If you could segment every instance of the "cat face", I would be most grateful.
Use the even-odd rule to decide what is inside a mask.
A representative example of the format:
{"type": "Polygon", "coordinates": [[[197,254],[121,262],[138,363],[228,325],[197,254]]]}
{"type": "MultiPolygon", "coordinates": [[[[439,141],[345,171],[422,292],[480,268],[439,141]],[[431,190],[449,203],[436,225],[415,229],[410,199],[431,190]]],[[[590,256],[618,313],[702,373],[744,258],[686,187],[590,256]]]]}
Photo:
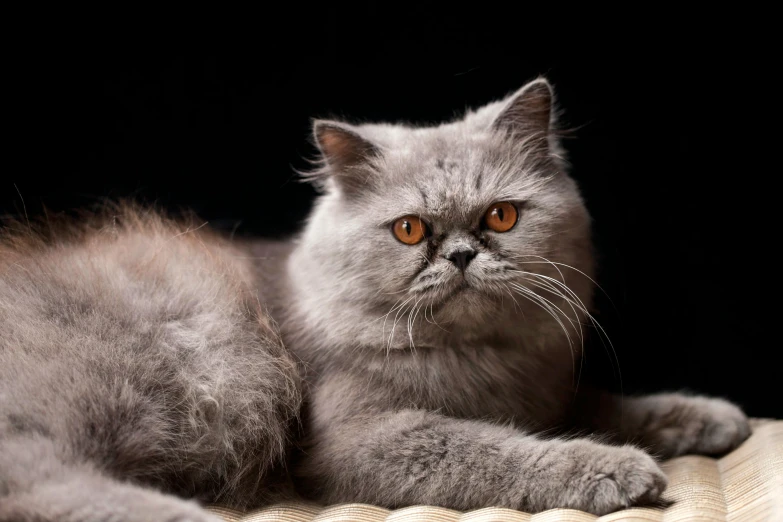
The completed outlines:
{"type": "MultiPolygon", "coordinates": [[[[557,263],[576,264],[589,272],[581,258],[589,255],[588,217],[573,181],[563,172],[561,156],[552,131],[552,94],[548,83],[538,79],[504,101],[488,105],[456,122],[429,128],[412,128],[394,125],[351,125],[321,121],[315,123],[315,137],[326,163],[313,177],[325,188],[302,239],[314,261],[309,269],[320,273],[312,282],[313,291],[343,297],[341,306],[373,310],[401,306],[431,309],[454,319],[492,315],[517,306],[520,286],[527,288],[525,272],[548,276],[557,274],[557,263]]],[[[545,286],[552,283],[540,278],[532,282],[545,286]]]]}

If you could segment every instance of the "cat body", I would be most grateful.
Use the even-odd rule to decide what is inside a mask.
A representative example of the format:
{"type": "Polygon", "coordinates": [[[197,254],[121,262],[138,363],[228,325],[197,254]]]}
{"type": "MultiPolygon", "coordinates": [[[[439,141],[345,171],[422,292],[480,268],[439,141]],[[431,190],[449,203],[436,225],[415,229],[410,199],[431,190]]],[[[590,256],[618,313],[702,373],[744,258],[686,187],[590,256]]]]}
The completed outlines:
{"type": "Polygon", "coordinates": [[[215,519],[186,498],[244,508],[270,501],[298,419],[301,377],[304,388],[303,435],[295,469],[300,490],[320,502],[364,502],[391,507],[425,503],[459,509],[501,506],[536,511],[565,506],[600,514],[659,498],[667,479],[647,450],[658,456],[729,451],[749,435],[748,421],[738,408],[722,400],[671,394],[622,399],[578,388],[580,357],[594,286],[589,217],[574,181],[567,174],[557,135],[550,85],[538,79],[508,98],[469,113],[464,119],[430,128],[315,122],[315,137],[324,161],[309,177],[323,190],[301,234],[291,242],[227,242],[197,226],[181,226],[150,212],[123,208],[81,225],[39,235],[19,223],[0,242],[0,520],[117,521],[215,519]],[[569,430],[598,436],[559,438],[556,433],[569,430]]]}
{"type": "Polygon", "coordinates": [[[266,259],[282,268],[271,312],[279,323],[285,344],[304,361],[307,387],[306,436],[298,471],[305,492],[324,503],[363,502],[391,507],[428,503],[460,510],[499,506],[535,511],[565,506],[601,514],[659,498],[667,479],[651,455],[671,456],[689,452],[718,453],[731,449],[749,435],[747,420],[738,408],[721,400],[670,394],[624,399],[584,389],[577,395],[584,326],[595,321],[590,312],[594,285],[589,216],[574,181],[568,176],[558,140],[552,90],[545,80],[536,80],[503,101],[490,104],[454,122],[426,129],[394,125],[355,125],[318,120],[313,131],[325,163],[310,176],[323,190],[300,237],[290,249],[266,259]],[[555,433],[569,431],[570,438],[556,438],[555,433]],[[580,431],[591,438],[574,438],[580,431]]]}
{"type": "Polygon", "coordinates": [[[67,522],[173,520],[216,520],[196,505],[163,493],[241,507],[256,505],[272,497],[274,467],[282,467],[299,404],[299,378],[295,363],[282,346],[276,330],[259,304],[251,269],[238,249],[203,229],[166,220],[151,211],[119,207],[79,224],[40,234],[18,222],[0,243],[0,521],[49,520],[67,522]]]}

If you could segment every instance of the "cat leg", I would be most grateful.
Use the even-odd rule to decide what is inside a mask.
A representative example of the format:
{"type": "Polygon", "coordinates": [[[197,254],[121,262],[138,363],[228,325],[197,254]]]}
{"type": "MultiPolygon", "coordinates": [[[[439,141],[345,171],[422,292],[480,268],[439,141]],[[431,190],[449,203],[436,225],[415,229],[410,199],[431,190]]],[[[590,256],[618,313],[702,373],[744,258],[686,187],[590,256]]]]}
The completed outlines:
{"type": "Polygon", "coordinates": [[[101,473],[88,464],[65,463],[59,458],[52,442],[40,437],[7,439],[0,441],[0,522],[145,522],[154,520],[164,522],[218,522],[222,520],[200,508],[196,503],[128,483],[120,482],[101,473]]]}
{"type": "Polygon", "coordinates": [[[693,396],[677,393],[666,393],[635,397],[621,397],[599,392],[585,392],[585,396],[577,406],[579,423],[582,427],[609,434],[622,442],[630,441],[639,444],[658,456],[666,458],[689,453],[713,455],[728,452],[747,439],[751,432],[747,417],[737,406],[725,400],[700,396],[693,396]]]}
{"type": "Polygon", "coordinates": [[[535,512],[553,508],[571,508],[604,514],[636,504],[655,500],[666,487],[667,479],[652,458],[643,452],[630,446],[612,447],[585,439],[563,440],[547,440],[528,435],[516,429],[477,421],[459,420],[420,410],[407,410],[371,417],[366,415],[334,423],[324,423],[324,429],[315,432],[314,446],[307,450],[302,472],[324,502],[364,502],[392,507],[416,504],[428,504],[463,510],[494,506],[522,509],[535,512]]]}

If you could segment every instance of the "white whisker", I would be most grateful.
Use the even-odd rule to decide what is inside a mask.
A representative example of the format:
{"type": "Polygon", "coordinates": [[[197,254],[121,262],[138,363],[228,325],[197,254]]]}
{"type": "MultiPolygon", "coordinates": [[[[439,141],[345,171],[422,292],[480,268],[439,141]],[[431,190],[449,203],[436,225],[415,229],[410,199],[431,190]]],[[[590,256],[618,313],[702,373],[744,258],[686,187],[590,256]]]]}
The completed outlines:
{"type": "Polygon", "coordinates": [[[415,352],[415,343],[413,337],[413,329],[415,320],[419,310],[419,305],[423,299],[421,298],[416,301],[408,314],[408,319],[407,323],[408,327],[408,333],[410,344],[411,349],[415,352]]]}
{"type": "MultiPolygon", "coordinates": [[[[572,359],[572,372],[576,373],[575,355],[573,349],[573,342],[569,333],[565,325],[550,306],[549,301],[524,286],[514,283],[510,283],[512,287],[516,289],[519,293],[544,310],[556,321],[563,331],[567,339],[572,359]]],[[[557,307],[553,307],[559,312],[564,315],[566,315],[557,307]]]]}
{"type": "Polygon", "coordinates": [[[515,307],[515,309],[519,310],[520,313],[522,313],[524,319],[524,312],[519,304],[514,297],[508,285],[509,284],[503,284],[504,287],[514,303],[515,307]]]}
{"type": "MultiPolygon", "coordinates": [[[[385,326],[389,315],[396,310],[398,310],[405,306],[409,302],[414,298],[410,297],[404,301],[400,304],[395,304],[389,312],[384,316],[383,315],[384,321],[382,327],[382,338],[385,339],[385,326]]],[[[397,313],[395,316],[395,327],[396,325],[396,321],[397,313]]],[[[391,334],[393,336],[393,329],[391,334]]],[[[389,341],[389,345],[392,343],[389,341]]],[[[387,353],[388,355],[388,348],[387,353]]]]}
{"type": "MultiPolygon", "coordinates": [[[[556,279],[542,274],[520,270],[514,270],[518,273],[536,278],[543,284],[553,285],[563,290],[567,295],[548,289],[552,293],[558,294],[571,305],[577,307],[589,320],[592,325],[599,333],[598,337],[605,350],[613,356],[615,365],[616,363],[621,392],[623,387],[620,365],[616,350],[612,342],[604,328],[590,312],[584,303],[575,292],[562,281],[556,279]]],[[[578,269],[562,263],[553,262],[541,256],[532,256],[545,260],[540,262],[521,262],[532,264],[550,264],[556,268],[563,278],[563,275],[556,265],[564,266],[572,269],[580,273],[592,281],[596,286],[600,287],[594,280],[578,269]]],[[[580,365],[580,378],[581,376],[581,363],[580,365]]]]}
{"type": "MultiPolygon", "coordinates": [[[[594,279],[581,270],[564,263],[551,261],[544,257],[539,255],[527,254],[528,255],[512,256],[517,259],[523,257],[534,257],[544,260],[542,261],[520,261],[524,264],[552,264],[557,270],[557,266],[565,267],[575,271],[585,277],[595,285],[609,300],[614,307],[614,304],[609,295],[594,279]]],[[[559,270],[561,277],[565,281],[563,274],[559,270]]]]}

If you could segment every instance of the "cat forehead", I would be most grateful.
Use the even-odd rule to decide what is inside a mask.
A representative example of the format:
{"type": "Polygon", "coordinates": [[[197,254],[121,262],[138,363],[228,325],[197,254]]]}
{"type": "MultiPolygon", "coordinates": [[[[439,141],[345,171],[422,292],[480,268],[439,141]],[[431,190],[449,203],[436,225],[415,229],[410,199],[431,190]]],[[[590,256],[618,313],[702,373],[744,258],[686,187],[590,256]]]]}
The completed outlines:
{"type": "Polygon", "coordinates": [[[415,127],[398,124],[367,124],[359,126],[361,135],[372,142],[380,145],[388,151],[401,150],[420,152],[434,152],[446,149],[461,148],[467,145],[481,143],[493,134],[481,126],[477,126],[464,121],[456,121],[428,127],[415,127]]]}
{"type": "Polygon", "coordinates": [[[509,156],[510,151],[488,133],[472,132],[463,125],[451,125],[432,128],[379,127],[374,136],[383,148],[382,169],[387,180],[396,183],[413,180],[422,185],[447,183],[456,184],[473,181],[500,166],[501,159],[509,156]]]}
{"type": "Polygon", "coordinates": [[[541,177],[525,171],[524,167],[511,161],[505,162],[497,156],[477,148],[468,146],[461,148],[431,148],[423,150],[400,150],[388,154],[379,169],[377,184],[369,193],[373,207],[384,220],[403,214],[417,214],[436,220],[445,220],[455,223],[471,223],[492,203],[501,200],[524,200],[530,198],[540,187],[541,177]]]}
{"type": "Polygon", "coordinates": [[[434,219],[470,221],[494,202],[501,200],[526,200],[541,188],[541,177],[532,161],[527,161],[523,150],[506,139],[504,135],[489,130],[486,126],[470,119],[430,127],[412,127],[390,124],[368,124],[359,127],[362,136],[378,145],[382,152],[375,163],[374,172],[368,176],[365,194],[381,219],[389,219],[401,213],[422,214],[434,219]]]}
{"type": "Polygon", "coordinates": [[[473,191],[485,189],[492,190],[503,186],[509,182],[510,174],[520,173],[525,170],[524,158],[506,142],[489,133],[466,131],[462,126],[444,126],[433,129],[410,129],[399,133],[385,148],[381,165],[384,180],[396,184],[414,183],[422,187],[433,186],[439,188],[446,186],[464,188],[473,191]]]}

